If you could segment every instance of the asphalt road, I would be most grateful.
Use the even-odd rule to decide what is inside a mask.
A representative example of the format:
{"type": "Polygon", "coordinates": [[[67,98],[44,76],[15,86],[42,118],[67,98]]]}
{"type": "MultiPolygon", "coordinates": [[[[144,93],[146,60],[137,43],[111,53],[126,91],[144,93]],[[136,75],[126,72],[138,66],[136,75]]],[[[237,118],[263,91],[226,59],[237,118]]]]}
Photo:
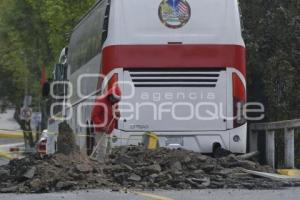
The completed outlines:
{"type": "Polygon", "coordinates": [[[9,139],[5,138],[4,140],[4,138],[0,138],[0,145],[11,144],[23,142],[25,141],[22,139],[9,139]]]}
{"type": "Polygon", "coordinates": [[[57,200],[61,199],[66,200],[152,200],[218,200],[296,200],[300,199],[300,188],[290,188],[292,189],[278,190],[265,190],[261,191],[239,190],[208,190],[186,191],[162,191],[139,193],[140,194],[117,192],[112,192],[108,190],[94,190],[86,191],[68,192],[62,193],[40,194],[31,194],[27,195],[19,194],[0,194],[0,200],[57,200]]]}
{"type": "Polygon", "coordinates": [[[0,157],[0,166],[8,164],[9,161],[6,159],[0,157]]]}

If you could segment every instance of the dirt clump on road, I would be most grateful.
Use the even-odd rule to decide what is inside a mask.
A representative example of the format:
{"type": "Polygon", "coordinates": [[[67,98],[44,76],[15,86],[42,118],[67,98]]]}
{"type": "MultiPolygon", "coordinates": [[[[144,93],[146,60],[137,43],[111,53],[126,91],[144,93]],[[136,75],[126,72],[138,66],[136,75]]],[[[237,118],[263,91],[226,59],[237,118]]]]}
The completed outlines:
{"type": "Polygon", "coordinates": [[[297,186],[297,183],[277,182],[263,178],[256,177],[246,173],[241,169],[247,169],[266,172],[274,172],[269,166],[262,166],[255,162],[243,159],[239,156],[231,155],[219,158],[215,158],[198,153],[181,149],[173,150],[164,148],[160,148],[156,150],[145,150],[145,148],[137,146],[115,148],[105,164],[102,164],[92,161],[86,156],[78,152],[68,154],[58,153],[50,157],[44,158],[37,156],[31,156],[18,160],[11,161],[8,165],[0,167],[0,192],[5,193],[53,192],[54,191],[83,189],[110,188],[119,189],[123,188],[140,189],[204,189],[208,188],[212,189],[225,188],[252,189],[272,189],[281,188],[287,186],[297,186]]]}

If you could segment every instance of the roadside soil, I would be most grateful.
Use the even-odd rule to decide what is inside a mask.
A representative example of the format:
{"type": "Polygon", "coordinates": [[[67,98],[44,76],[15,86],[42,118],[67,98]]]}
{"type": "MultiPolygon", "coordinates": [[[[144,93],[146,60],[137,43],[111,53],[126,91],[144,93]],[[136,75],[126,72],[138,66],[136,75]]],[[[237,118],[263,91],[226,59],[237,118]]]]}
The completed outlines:
{"type": "Polygon", "coordinates": [[[0,193],[36,193],[69,190],[107,188],[115,190],[119,190],[124,188],[139,189],[164,189],[168,190],[177,189],[222,189],[226,188],[251,189],[275,189],[293,186],[300,186],[300,183],[279,182],[253,176],[243,172],[242,169],[247,169],[268,172],[274,172],[269,166],[261,166],[256,162],[242,159],[239,157],[231,154],[220,158],[215,158],[198,153],[181,149],[173,150],[164,148],[160,148],[156,150],[147,150],[139,146],[115,148],[105,164],[92,161],[78,151],[68,154],[58,153],[52,156],[42,158],[37,155],[32,155],[20,160],[13,160],[7,165],[0,167],[0,193]]]}

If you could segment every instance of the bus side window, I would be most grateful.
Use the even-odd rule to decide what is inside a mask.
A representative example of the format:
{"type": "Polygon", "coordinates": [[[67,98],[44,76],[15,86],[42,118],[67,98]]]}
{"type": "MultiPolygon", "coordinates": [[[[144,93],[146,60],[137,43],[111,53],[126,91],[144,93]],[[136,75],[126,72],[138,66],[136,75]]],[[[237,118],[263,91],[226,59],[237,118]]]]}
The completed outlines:
{"type": "Polygon", "coordinates": [[[107,38],[108,34],[109,23],[110,9],[110,0],[108,2],[108,4],[106,8],[104,22],[103,26],[102,39],[101,45],[102,47],[107,38]]]}
{"type": "Polygon", "coordinates": [[[78,70],[78,69],[84,65],[96,56],[101,53],[102,45],[103,29],[104,25],[103,24],[105,19],[105,15],[107,11],[107,0],[105,1],[100,1],[98,5],[94,9],[93,11],[83,18],[76,28],[74,30],[71,37],[69,48],[69,57],[68,61],[71,67],[71,74],[78,70]]]}

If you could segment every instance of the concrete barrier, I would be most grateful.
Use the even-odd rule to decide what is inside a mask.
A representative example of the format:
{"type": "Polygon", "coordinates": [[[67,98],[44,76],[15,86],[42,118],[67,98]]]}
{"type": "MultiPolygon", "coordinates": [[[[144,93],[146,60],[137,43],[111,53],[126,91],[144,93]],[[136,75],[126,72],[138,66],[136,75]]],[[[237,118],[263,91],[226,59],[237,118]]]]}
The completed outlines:
{"type": "Polygon", "coordinates": [[[257,147],[258,141],[258,132],[263,131],[266,135],[266,155],[267,163],[273,167],[274,169],[275,167],[275,135],[277,130],[284,130],[284,153],[285,167],[288,168],[295,168],[295,148],[294,141],[295,133],[295,129],[300,127],[300,119],[294,119],[296,120],[291,120],[275,122],[265,123],[261,123],[251,124],[250,127],[250,151],[257,151],[258,145],[257,147]]]}

